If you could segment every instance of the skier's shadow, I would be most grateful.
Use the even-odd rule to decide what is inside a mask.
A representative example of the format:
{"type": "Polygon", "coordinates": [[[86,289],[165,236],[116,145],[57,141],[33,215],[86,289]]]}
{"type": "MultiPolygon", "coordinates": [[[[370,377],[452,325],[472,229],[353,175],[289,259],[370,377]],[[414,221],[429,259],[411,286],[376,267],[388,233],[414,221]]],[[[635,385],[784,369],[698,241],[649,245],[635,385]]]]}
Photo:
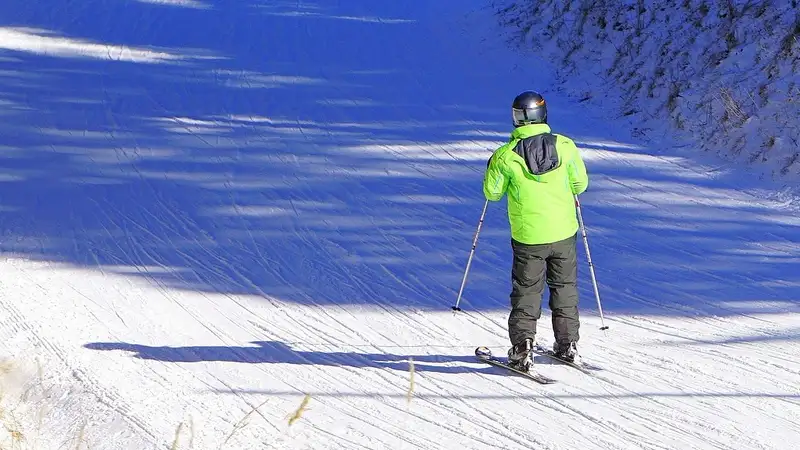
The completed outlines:
{"type": "Polygon", "coordinates": [[[420,372],[455,374],[464,373],[473,373],[507,375],[507,371],[479,362],[470,348],[462,355],[420,354],[410,355],[382,353],[303,351],[295,350],[285,343],[276,341],[254,341],[252,346],[188,346],[184,347],[150,346],[120,342],[97,342],[84,344],[85,348],[94,350],[119,351],[131,352],[134,358],[177,363],[214,362],[227,362],[257,364],[288,364],[366,368],[381,368],[409,372],[413,360],[414,370],[420,372]]]}

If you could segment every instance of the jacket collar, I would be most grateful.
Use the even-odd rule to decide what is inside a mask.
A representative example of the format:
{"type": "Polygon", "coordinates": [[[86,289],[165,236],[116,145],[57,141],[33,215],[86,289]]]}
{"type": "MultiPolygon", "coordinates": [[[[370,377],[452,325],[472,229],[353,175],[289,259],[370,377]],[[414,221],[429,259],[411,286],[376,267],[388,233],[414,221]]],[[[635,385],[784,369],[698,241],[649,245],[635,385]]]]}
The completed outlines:
{"type": "Polygon", "coordinates": [[[511,140],[520,139],[524,139],[533,136],[545,133],[551,132],[551,127],[547,124],[529,124],[519,127],[515,128],[511,134],[511,140]]]}

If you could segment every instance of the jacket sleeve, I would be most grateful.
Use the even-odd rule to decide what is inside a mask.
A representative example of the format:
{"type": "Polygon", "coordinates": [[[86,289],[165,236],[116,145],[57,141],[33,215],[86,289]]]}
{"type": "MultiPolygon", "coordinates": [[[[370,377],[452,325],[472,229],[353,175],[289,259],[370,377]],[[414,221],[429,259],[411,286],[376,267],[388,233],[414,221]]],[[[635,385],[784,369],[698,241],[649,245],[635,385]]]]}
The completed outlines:
{"type": "Polygon", "coordinates": [[[582,193],[587,189],[589,181],[585,165],[581,157],[579,149],[577,147],[571,139],[566,139],[566,143],[570,146],[570,153],[572,156],[568,166],[568,174],[570,186],[573,194],[578,195],[582,193]]]}
{"type": "Polygon", "coordinates": [[[502,168],[502,162],[497,156],[498,152],[496,152],[492,155],[484,175],[483,186],[483,190],[485,198],[490,201],[499,201],[506,192],[508,184],[508,179],[504,174],[502,168]]]}

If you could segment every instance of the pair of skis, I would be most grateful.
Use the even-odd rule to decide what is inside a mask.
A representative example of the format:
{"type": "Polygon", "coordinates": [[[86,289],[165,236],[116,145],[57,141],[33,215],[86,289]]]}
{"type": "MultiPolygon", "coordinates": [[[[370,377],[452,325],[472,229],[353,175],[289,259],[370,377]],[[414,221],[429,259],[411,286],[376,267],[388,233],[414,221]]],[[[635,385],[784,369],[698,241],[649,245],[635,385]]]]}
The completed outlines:
{"type": "MultiPolygon", "coordinates": [[[[475,351],[475,355],[478,360],[513,372],[533,380],[541,384],[553,384],[558,381],[534,371],[525,371],[517,369],[511,366],[505,361],[491,355],[491,351],[486,347],[478,347],[475,351]]],[[[532,350],[536,354],[547,357],[561,364],[569,366],[587,374],[592,374],[592,372],[602,370],[600,367],[584,362],[573,362],[565,360],[559,357],[551,350],[545,348],[537,343],[532,350]]]]}

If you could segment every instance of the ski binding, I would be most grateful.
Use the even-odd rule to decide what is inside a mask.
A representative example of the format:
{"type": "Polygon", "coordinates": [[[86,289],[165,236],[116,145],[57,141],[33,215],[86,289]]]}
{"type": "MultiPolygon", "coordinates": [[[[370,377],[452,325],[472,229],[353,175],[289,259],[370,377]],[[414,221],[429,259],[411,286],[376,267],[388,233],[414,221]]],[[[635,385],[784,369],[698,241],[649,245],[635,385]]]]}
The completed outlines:
{"type": "Polygon", "coordinates": [[[533,351],[538,354],[549,358],[561,364],[569,366],[574,368],[587,374],[591,374],[594,372],[603,370],[602,368],[593,364],[587,363],[581,360],[580,362],[572,362],[558,357],[552,349],[548,349],[537,343],[534,346],[533,351]]]}
{"type": "Polygon", "coordinates": [[[480,361],[505,369],[533,380],[541,384],[553,384],[557,382],[556,380],[545,376],[535,372],[519,370],[509,365],[506,361],[493,357],[490,349],[484,346],[476,348],[475,353],[476,358],[480,361]]]}

